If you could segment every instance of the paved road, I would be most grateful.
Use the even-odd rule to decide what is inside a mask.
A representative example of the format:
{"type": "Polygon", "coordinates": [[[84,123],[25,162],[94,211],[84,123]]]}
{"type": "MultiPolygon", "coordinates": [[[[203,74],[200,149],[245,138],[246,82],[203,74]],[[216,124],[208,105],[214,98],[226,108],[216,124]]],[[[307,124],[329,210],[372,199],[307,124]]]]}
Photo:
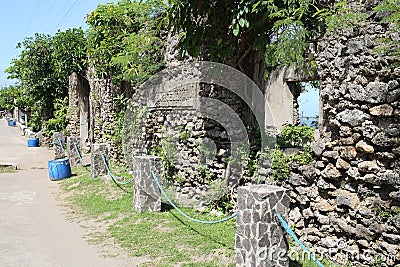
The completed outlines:
{"type": "Polygon", "coordinates": [[[114,258],[102,258],[99,254],[99,248],[93,245],[89,245],[82,237],[85,233],[77,224],[67,221],[56,200],[54,194],[58,189],[56,182],[51,182],[48,177],[47,162],[52,158],[52,152],[46,148],[28,148],[26,138],[22,136],[18,127],[8,127],[5,120],[0,119],[0,164],[16,164],[20,170],[16,173],[0,173],[0,267],[7,266],[13,267],[22,266],[37,267],[52,266],[105,266],[109,267],[116,266],[135,266],[134,262],[128,262],[128,259],[114,258]]]}

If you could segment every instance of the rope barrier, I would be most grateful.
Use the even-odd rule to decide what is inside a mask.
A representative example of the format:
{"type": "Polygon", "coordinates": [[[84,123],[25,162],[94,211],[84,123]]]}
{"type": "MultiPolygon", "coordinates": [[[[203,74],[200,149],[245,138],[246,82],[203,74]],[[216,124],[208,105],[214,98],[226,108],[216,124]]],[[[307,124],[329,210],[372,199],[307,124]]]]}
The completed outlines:
{"type": "Polygon", "coordinates": [[[287,223],[282,217],[280,214],[277,214],[277,217],[281,223],[283,227],[286,231],[295,241],[308,255],[319,267],[324,267],[324,265],[318,261],[315,257],[305,246],[298,238],[295,234],[290,228],[287,223]]]}
{"type": "Polygon", "coordinates": [[[62,150],[65,155],[67,154],[63,146],[63,143],[61,138],[58,138],[58,141],[62,150]]]}
{"type": "Polygon", "coordinates": [[[204,224],[214,224],[221,223],[227,221],[236,217],[237,215],[238,214],[234,213],[228,217],[215,221],[209,221],[199,220],[194,218],[190,216],[185,213],[175,205],[163,189],[157,177],[154,172],[152,172],[152,176],[164,197],[166,198],[170,205],[174,207],[175,211],[176,210],[183,216],[189,220],[199,223],[204,224]]]}
{"type": "Polygon", "coordinates": [[[82,157],[80,152],[79,151],[78,147],[77,146],[75,142],[74,144],[74,148],[80,160],[81,164],[85,165],[89,163],[86,163],[82,157]]]}
{"type": "Polygon", "coordinates": [[[134,178],[130,179],[132,180],[124,181],[119,181],[112,173],[108,165],[105,157],[104,154],[101,154],[101,157],[106,168],[109,176],[113,179],[114,182],[120,185],[126,185],[130,183],[134,182],[134,178]]]}

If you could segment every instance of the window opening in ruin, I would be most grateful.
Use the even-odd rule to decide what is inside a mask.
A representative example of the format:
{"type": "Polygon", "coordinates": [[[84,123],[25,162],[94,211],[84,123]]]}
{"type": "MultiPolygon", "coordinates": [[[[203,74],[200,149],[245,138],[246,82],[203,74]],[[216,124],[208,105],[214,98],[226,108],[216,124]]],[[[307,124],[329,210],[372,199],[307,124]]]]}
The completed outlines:
{"type": "Polygon", "coordinates": [[[298,98],[298,107],[299,121],[299,125],[306,125],[311,126],[318,129],[320,110],[319,88],[317,82],[301,82],[300,84],[303,89],[298,98]]]}

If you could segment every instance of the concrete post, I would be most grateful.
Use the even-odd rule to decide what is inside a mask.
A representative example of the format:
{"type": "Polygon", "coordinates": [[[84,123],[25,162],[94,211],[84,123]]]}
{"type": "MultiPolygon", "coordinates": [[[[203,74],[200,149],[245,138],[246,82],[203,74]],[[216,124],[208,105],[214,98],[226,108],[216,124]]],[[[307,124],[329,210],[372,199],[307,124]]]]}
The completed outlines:
{"type": "Polygon", "coordinates": [[[81,138],[72,136],[67,138],[67,147],[68,157],[70,161],[70,165],[73,166],[77,166],[82,165],[79,155],[80,153],[81,155],[81,138]],[[76,144],[76,149],[75,147],[76,144]]]}
{"type": "Polygon", "coordinates": [[[53,135],[53,141],[54,155],[54,159],[59,159],[64,158],[68,155],[65,155],[64,148],[63,146],[65,145],[66,141],[65,135],[61,132],[55,132],[53,135]],[[61,144],[60,142],[61,140],[61,144]]]}
{"type": "Polygon", "coordinates": [[[237,229],[235,240],[235,252],[236,266],[279,267],[289,267],[288,250],[288,244],[285,237],[285,233],[276,216],[277,212],[281,214],[283,218],[287,218],[290,199],[285,188],[268,185],[252,185],[238,188],[238,204],[237,219],[236,223],[237,229]]]}
{"type": "Polygon", "coordinates": [[[109,162],[109,157],[110,145],[106,143],[96,143],[91,145],[91,177],[94,178],[108,174],[107,169],[103,161],[102,156],[103,154],[105,157],[107,162],[109,162]]]}
{"type": "Polygon", "coordinates": [[[134,156],[133,159],[133,178],[136,180],[133,184],[134,197],[133,202],[133,206],[136,211],[141,212],[148,211],[157,212],[161,211],[161,193],[157,185],[154,180],[152,174],[153,170],[160,180],[163,169],[163,165],[160,157],[150,156],[134,156]]]}

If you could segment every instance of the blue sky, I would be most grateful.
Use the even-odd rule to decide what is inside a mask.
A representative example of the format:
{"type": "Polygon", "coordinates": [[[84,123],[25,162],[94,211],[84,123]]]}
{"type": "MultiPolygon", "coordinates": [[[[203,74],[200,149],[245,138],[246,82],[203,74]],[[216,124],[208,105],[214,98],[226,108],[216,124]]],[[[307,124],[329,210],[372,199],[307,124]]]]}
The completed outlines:
{"type": "Polygon", "coordinates": [[[307,91],[303,93],[301,93],[298,99],[299,108],[300,116],[302,115],[305,117],[313,117],[318,116],[319,110],[319,90],[316,89],[310,86],[307,86],[307,91]]]}
{"type": "Polygon", "coordinates": [[[84,17],[98,6],[98,4],[104,4],[113,1],[107,0],[15,0],[11,1],[2,1],[0,20],[1,29],[0,33],[2,37],[0,44],[0,87],[6,85],[12,84],[12,81],[6,79],[7,75],[3,71],[9,66],[12,59],[18,56],[19,52],[16,48],[17,43],[22,41],[26,36],[32,36],[36,33],[42,33],[54,35],[58,29],[65,30],[69,28],[79,27],[86,28],[84,17]]]}

